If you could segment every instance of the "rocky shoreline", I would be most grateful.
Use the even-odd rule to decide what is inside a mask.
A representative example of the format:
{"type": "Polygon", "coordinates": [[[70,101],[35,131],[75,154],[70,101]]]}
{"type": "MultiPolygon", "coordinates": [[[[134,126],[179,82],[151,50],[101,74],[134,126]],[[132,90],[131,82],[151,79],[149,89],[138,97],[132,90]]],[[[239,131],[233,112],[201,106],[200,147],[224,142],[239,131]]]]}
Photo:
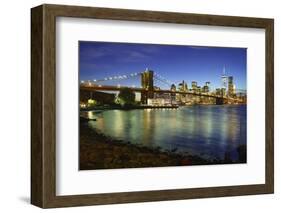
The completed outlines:
{"type": "Polygon", "coordinates": [[[114,139],[113,139],[94,130],[88,126],[88,122],[84,120],[80,120],[80,124],[79,165],[79,170],[106,169],[129,168],[158,167],[171,166],[201,165],[219,164],[236,163],[229,160],[209,159],[205,159],[199,156],[191,155],[185,155],[173,152],[174,151],[164,151],[159,148],[150,148],[114,139]]]}

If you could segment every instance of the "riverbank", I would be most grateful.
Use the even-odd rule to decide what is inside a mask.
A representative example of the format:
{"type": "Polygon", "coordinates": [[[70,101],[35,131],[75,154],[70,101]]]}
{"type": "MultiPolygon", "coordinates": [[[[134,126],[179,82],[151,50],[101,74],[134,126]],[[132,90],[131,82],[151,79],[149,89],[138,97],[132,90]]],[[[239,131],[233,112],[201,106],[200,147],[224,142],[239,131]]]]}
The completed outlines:
{"type": "Polygon", "coordinates": [[[130,168],[155,167],[174,166],[199,165],[220,164],[234,163],[227,159],[223,160],[215,159],[216,160],[205,159],[199,156],[191,155],[184,155],[170,151],[161,150],[159,147],[155,148],[149,148],[142,146],[119,140],[113,139],[100,133],[93,129],[88,127],[88,123],[84,120],[80,120],[80,147],[79,166],[80,170],[103,169],[130,168]]]}

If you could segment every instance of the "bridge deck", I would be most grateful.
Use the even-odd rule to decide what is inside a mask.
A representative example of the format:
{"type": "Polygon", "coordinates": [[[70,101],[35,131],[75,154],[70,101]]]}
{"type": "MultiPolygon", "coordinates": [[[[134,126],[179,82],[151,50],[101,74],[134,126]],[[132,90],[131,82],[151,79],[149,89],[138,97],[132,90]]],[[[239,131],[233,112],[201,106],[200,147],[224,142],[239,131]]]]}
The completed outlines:
{"type": "MultiPolygon", "coordinates": [[[[207,97],[212,98],[221,98],[231,100],[238,101],[241,99],[237,99],[224,96],[219,96],[207,93],[199,93],[187,91],[187,92],[180,91],[164,90],[153,90],[154,93],[167,93],[176,94],[191,95],[207,97]]],[[[99,85],[80,85],[80,90],[89,91],[120,91],[121,89],[128,88],[128,87],[117,86],[99,85]]],[[[129,87],[132,91],[137,92],[146,92],[149,91],[143,88],[133,87],[129,87]]]]}

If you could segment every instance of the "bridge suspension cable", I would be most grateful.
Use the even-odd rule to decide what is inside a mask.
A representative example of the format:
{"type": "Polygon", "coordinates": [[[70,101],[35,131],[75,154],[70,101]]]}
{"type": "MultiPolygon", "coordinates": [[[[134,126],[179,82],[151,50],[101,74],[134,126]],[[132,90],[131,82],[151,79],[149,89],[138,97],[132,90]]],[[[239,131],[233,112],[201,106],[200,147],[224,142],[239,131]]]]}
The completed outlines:
{"type": "Polygon", "coordinates": [[[158,81],[158,82],[162,82],[162,83],[167,85],[170,86],[174,83],[172,82],[171,81],[166,79],[157,73],[154,73],[154,79],[158,81]]]}
{"type": "Polygon", "coordinates": [[[97,83],[111,81],[116,81],[125,80],[137,77],[142,74],[140,73],[142,72],[134,72],[136,73],[132,73],[124,75],[119,75],[111,76],[100,79],[96,79],[84,81],[81,81],[81,83],[95,83],[93,84],[97,83]]]}

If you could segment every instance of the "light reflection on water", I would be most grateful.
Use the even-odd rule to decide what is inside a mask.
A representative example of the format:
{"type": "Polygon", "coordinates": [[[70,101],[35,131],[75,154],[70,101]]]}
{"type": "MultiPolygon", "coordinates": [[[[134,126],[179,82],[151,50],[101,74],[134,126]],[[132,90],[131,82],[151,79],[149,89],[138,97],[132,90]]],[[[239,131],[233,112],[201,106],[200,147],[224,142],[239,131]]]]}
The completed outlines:
{"type": "Polygon", "coordinates": [[[226,152],[230,152],[232,160],[237,158],[236,148],[240,145],[246,144],[246,105],[234,105],[236,106],[227,105],[221,106],[211,105],[209,106],[194,106],[182,107],[178,109],[166,109],[124,110],[110,110],[99,112],[86,112],[88,117],[92,119],[97,117],[97,121],[89,121],[90,127],[94,128],[106,135],[112,138],[139,144],[150,147],[160,147],[164,150],[173,150],[177,152],[193,154],[215,158],[223,159],[226,152]]]}

